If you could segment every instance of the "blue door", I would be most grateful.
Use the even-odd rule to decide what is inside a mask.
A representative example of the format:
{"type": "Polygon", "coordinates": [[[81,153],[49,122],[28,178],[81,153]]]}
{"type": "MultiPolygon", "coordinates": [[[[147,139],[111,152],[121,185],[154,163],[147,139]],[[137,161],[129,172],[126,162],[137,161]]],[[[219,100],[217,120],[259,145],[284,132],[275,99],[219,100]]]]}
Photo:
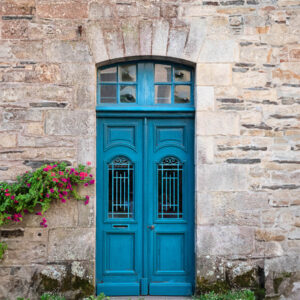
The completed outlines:
{"type": "Polygon", "coordinates": [[[194,124],[193,119],[186,117],[176,118],[174,114],[159,116],[143,114],[138,117],[124,117],[120,114],[97,119],[97,177],[97,226],[96,269],[97,293],[103,292],[107,295],[188,295],[193,294],[194,278],[194,124]]]}

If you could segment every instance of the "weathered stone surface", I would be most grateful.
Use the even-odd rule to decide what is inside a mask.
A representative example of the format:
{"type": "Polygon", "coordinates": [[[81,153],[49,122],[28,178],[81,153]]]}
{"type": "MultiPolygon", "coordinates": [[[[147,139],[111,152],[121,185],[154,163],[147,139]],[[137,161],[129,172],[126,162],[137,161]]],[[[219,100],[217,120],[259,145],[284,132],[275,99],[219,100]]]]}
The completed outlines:
{"type": "Polygon", "coordinates": [[[49,18],[78,19],[87,18],[87,7],[88,3],[81,3],[70,1],[66,1],[62,3],[38,3],[36,8],[37,12],[37,16],[41,18],[49,18]]]}
{"type": "Polygon", "coordinates": [[[201,111],[202,110],[207,111],[205,110],[213,111],[215,108],[215,104],[214,87],[198,86],[196,87],[197,91],[196,108],[196,109],[201,111]]]}
{"type": "Polygon", "coordinates": [[[208,165],[210,164],[204,164],[197,167],[197,190],[212,191],[242,191],[248,189],[248,182],[247,178],[248,168],[247,166],[220,164],[208,165]]]}
{"type": "Polygon", "coordinates": [[[15,147],[17,144],[17,135],[15,134],[4,133],[0,133],[0,147],[2,148],[6,148],[15,147]]]}
{"type": "Polygon", "coordinates": [[[198,59],[198,62],[222,62],[220,63],[229,62],[233,62],[238,61],[238,57],[239,51],[238,46],[236,41],[232,40],[227,40],[217,39],[219,40],[206,39],[203,46],[198,59]]]}
{"type": "Polygon", "coordinates": [[[169,30],[169,23],[165,20],[159,20],[153,23],[153,32],[152,51],[152,55],[158,55],[165,56],[167,51],[167,47],[169,30]]]}
{"type": "Polygon", "coordinates": [[[211,86],[216,85],[226,86],[231,84],[232,80],[232,69],[230,64],[206,64],[200,63],[198,64],[197,65],[197,82],[196,80],[197,85],[211,86]]]}
{"type": "Polygon", "coordinates": [[[236,255],[244,257],[248,255],[252,252],[253,248],[253,229],[245,227],[231,226],[202,226],[197,228],[197,250],[199,255],[236,255]]]}
{"type": "Polygon", "coordinates": [[[206,112],[198,111],[197,114],[197,124],[196,122],[197,129],[196,131],[197,135],[239,135],[240,131],[239,124],[239,116],[235,113],[226,112],[226,113],[219,112],[215,113],[211,112],[206,112]]]}
{"type": "Polygon", "coordinates": [[[95,131],[94,124],[95,120],[94,116],[89,113],[89,111],[72,111],[54,110],[48,112],[45,119],[45,130],[46,134],[55,135],[66,135],[72,136],[85,135],[85,136],[93,134],[95,131]]]}
{"type": "Polygon", "coordinates": [[[94,259],[95,235],[94,229],[90,228],[78,228],[68,229],[60,228],[58,229],[50,229],[49,234],[48,262],[60,261],[69,260],[89,260],[94,259]]]}

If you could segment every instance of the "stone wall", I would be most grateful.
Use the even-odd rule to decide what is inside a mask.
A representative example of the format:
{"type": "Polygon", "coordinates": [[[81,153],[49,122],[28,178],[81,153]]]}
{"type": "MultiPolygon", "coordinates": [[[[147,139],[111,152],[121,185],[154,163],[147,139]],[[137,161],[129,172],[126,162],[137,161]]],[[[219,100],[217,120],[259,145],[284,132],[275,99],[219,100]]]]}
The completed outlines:
{"type": "MultiPolygon", "coordinates": [[[[64,160],[74,164],[90,161],[95,166],[95,147],[96,133],[95,98],[96,64],[125,57],[160,56],[189,61],[196,65],[196,183],[196,224],[197,290],[222,289],[239,286],[265,290],[268,297],[275,299],[299,299],[300,289],[300,103],[300,6],[299,0],[113,0],[0,0],[0,180],[12,181],[19,174],[37,167],[47,161],[64,160]]],[[[92,293],[94,280],[95,216],[95,196],[88,206],[72,201],[66,205],[58,203],[47,213],[49,227],[41,230],[37,216],[27,217],[21,225],[1,228],[1,239],[6,240],[9,248],[4,259],[0,264],[0,299],[14,299],[18,296],[33,297],[48,289],[62,290],[70,299],[83,297],[82,289],[87,294],[92,293]]]]}

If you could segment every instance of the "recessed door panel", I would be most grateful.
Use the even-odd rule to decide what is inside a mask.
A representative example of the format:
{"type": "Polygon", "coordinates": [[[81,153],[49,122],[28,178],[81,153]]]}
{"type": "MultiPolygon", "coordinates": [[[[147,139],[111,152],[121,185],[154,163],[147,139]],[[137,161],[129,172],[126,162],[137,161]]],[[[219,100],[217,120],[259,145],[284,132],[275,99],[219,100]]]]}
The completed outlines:
{"type": "Polygon", "coordinates": [[[189,295],[193,292],[194,270],[194,247],[193,236],[194,217],[193,120],[188,118],[177,119],[176,118],[107,118],[99,119],[97,125],[98,135],[97,150],[98,159],[97,172],[98,179],[97,190],[97,253],[96,257],[97,293],[103,292],[107,295],[189,295]]]}

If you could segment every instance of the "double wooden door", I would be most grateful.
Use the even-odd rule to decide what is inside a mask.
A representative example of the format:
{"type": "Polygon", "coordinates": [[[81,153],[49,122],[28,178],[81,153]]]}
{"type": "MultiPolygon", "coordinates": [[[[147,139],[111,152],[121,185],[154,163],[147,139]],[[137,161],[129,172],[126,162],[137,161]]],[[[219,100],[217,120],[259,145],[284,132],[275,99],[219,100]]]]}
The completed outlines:
{"type": "Polygon", "coordinates": [[[96,250],[96,273],[97,293],[104,293],[108,295],[188,295],[193,294],[194,278],[194,127],[192,118],[155,118],[151,117],[125,118],[120,117],[116,118],[98,118],[97,123],[97,233],[96,250]]]}

